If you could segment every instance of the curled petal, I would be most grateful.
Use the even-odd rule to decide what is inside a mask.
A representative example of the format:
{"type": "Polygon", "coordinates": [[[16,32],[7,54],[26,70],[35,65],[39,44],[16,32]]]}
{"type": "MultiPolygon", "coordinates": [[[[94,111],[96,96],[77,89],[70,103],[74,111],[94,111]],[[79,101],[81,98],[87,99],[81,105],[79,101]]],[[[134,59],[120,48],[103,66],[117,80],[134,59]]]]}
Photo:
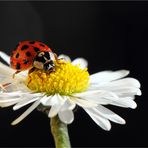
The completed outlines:
{"type": "Polygon", "coordinates": [[[60,111],[58,114],[59,117],[61,121],[65,123],[65,124],[69,124],[73,122],[74,118],[74,115],[72,110],[67,110],[63,111],[60,111]]]}
{"type": "Polygon", "coordinates": [[[83,68],[87,68],[88,64],[87,60],[86,60],[83,58],[76,58],[73,62],[72,60],[72,64],[75,65],[79,65],[80,63],[80,68],[85,69],[83,68]]]}
{"type": "Polygon", "coordinates": [[[56,104],[55,100],[56,102],[56,100],[53,99],[53,96],[45,96],[47,95],[43,96],[42,100],[41,98],[41,102],[44,106],[48,106],[56,104]],[[53,100],[53,104],[52,102],[53,100]]]}
{"type": "Polygon", "coordinates": [[[60,110],[61,106],[62,105],[53,105],[50,110],[48,116],[49,117],[51,118],[57,115],[60,110]]]}
{"type": "MultiPolygon", "coordinates": [[[[67,99],[61,108],[60,111],[73,110],[75,108],[76,104],[71,102],[67,99]]],[[[69,97],[68,96],[68,98],[69,98],[69,97]]]]}
{"type": "Polygon", "coordinates": [[[63,59],[67,61],[70,61],[71,63],[71,60],[69,56],[62,54],[58,56],[58,59],[63,59]]]}
{"type": "Polygon", "coordinates": [[[65,103],[66,99],[67,98],[64,98],[61,96],[57,94],[55,96],[54,94],[54,99],[55,97],[58,101],[57,100],[56,104],[52,105],[48,115],[48,117],[51,117],[49,118],[56,116],[60,110],[63,104],[65,103]]]}

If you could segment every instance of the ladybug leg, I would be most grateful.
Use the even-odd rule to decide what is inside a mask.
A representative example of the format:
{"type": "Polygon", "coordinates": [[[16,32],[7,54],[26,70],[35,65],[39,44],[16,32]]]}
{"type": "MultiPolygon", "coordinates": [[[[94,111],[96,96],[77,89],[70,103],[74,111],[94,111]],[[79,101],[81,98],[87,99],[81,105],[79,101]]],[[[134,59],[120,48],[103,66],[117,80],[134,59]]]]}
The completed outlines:
{"type": "Polygon", "coordinates": [[[58,57],[56,53],[53,53],[56,61],[58,60],[58,57]]]}
{"type": "Polygon", "coordinates": [[[21,72],[22,71],[17,71],[13,74],[13,78],[15,78],[15,75],[21,72]]]}
{"type": "Polygon", "coordinates": [[[12,83],[7,83],[5,84],[0,84],[0,90],[2,90],[6,91],[5,87],[6,87],[12,83]]]}
{"type": "Polygon", "coordinates": [[[28,71],[28,74],[32,73],[36,68],[34,67],[32,68],[28,71]]]}
{"type": "Polygon", "coordinates": [[[0,84],[0,90],[5,90],[5,89],[4,85],[0,84]]]}

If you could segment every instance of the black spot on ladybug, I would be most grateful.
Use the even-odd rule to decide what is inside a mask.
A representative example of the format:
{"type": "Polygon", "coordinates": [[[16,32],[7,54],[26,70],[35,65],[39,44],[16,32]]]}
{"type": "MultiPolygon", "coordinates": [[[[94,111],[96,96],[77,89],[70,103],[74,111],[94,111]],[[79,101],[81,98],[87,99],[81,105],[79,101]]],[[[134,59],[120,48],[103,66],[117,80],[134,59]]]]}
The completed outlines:
{"type": "Polygon", "coordinates": [[[26,52],[26,56],[29,57],[31,56],[31,54],[28,50],[28,52],[26,52]]]}
{"type": "Polygon", "coordinates": [[[22,46],[21,50],[25,50],[30,46],[27,45],[23,45],[25,46],[22,46]]]}
{"type": "Polygon", "coordinates": [[[17,53],[16,56],[16,58],[19,58],[19,53],[17,53]]]}
{"type": "Polygon", "coordinates": [[[29,61],[25,59],[23,60],[24,64],[27,64],[29,61]]]}
{"type": "Polygon", "coordinates": [[[35,41],[31,41],[28,43],[33,44],[35,43],[35,41]]]}
{"type": "Polygon", "coordinates": [[[45,47],[45,45],[40,43],[39,45],[43,47],[45,47]]]}
{"type": "Polygon", "coordinates": [[[34,48],[35,53],[36,52],[40,51],[39,48],[35,47],[34,48]]]}
{"type": "Polygon", "coordinates": [[[18,63],[17,62],[16,67],[17,70],[21,69],[21,67],[20,63],[18,63]]]}

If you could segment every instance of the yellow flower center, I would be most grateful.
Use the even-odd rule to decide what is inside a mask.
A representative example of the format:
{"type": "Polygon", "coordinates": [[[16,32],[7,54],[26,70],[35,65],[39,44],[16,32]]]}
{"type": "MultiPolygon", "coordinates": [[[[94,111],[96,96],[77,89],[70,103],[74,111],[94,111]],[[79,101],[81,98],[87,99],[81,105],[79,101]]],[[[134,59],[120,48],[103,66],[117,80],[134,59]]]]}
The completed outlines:
{"type": "Polygon", "coordinates": [[[33,72],[29,73],[27,79],[26,84],[28,87],[30,89],[36,92],[44,92],[50,95],[57,93],[58,93],[61,95],[70,95],[74,93],[78,93],[83,91],[87,89],[89,85],[89,74],[87,70],[87,68],[83,69],[81,69],[79,65],[73,66],[70,62],[60,63],[55,62],[55,71],[50,72],[48,71],[36,69],[33,72]]]}

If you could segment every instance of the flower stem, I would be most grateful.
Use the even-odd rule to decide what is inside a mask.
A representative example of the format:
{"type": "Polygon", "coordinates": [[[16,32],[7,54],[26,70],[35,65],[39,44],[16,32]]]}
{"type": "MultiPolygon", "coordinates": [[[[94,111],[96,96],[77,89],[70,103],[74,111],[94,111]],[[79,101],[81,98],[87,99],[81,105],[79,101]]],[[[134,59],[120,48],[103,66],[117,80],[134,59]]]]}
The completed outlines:
{"type": "Polygon", "coordinates": [[[56,148],[71,148],[69,137],[68,132],[67,125],[65,123],[61,122],[58,116],[51,118],[50,124],[51,126],[51,131],[54,138],[56,148]]]}

